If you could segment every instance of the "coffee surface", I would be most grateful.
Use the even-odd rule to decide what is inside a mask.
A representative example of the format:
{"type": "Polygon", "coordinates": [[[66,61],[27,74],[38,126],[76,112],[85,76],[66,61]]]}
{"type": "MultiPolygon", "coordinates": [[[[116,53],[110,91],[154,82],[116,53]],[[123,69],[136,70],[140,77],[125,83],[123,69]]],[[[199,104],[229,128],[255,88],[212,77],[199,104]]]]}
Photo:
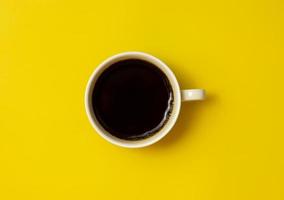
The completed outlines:
{"type": "Polygon", "coordinates": [[[139,140],[151,136],[160,130],[166,123],[172,110],[173,98],[172,88],[166,75],[156,66],[146,61],[135,59],[130,59],[117,62],[106,69],[100,76],[95,84],[92,95],[92,106],[97,119],[104,129],[116,137],[127,140],[139,140]]]}

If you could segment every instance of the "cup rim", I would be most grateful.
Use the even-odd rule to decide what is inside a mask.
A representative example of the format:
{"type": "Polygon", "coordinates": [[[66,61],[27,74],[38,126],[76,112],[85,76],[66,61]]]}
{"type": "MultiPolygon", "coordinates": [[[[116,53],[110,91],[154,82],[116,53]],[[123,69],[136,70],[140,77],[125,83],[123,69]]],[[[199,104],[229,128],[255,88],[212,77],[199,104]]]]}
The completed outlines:
{"type": "Polygon", "coordinates": [[[87,85],[85,92],[85,109],[89,120],[93,127],[99,135],[111,143],[122,147],[133,148],[139,148],[148,146],[153,144],[157,142],[167,135],[174,125],[179,115],[181,104],[181,94],[179,85],[177,80],[174,74],[168,66],[163,62],[159,59],[147,53],[135,51],[129,51],[116,54],[106,59],[94,70],[89,79],[87,85]],[[93,111],[91,102],[92,98],[92,93],[97,79],[106,68],[119,61],[124,60],[131,59],[135,59],[133,58],[144,60],[153,63],[157,67],[162,70],[167,77],[171,85],[173,92],[174,99],[173,108],[171,115],[169,119],[162,129],[153,135],[144,139],[138,140],[127,140],[121,139],[112,135],[101,126],[96,117],[93,111]]]}

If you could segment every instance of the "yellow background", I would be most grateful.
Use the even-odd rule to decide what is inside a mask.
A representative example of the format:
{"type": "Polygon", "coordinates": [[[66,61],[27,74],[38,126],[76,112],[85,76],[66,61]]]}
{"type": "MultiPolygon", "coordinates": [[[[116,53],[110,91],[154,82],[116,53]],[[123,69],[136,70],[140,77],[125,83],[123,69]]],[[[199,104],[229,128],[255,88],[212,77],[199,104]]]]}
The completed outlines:
{"type": "Polygon", "coordinates": [[[282,0],[198,1],[177,0],[173,1],[156,0],[78,0],[0,0],[0,199],[124,199],[190,199],[194,200],[215,199],[284,199],[284,130],[283,126],[284,80],[283,38],[284,32],[284,8],[282,0]],[[124,149],[108,143],[96,134],[89,122],[84,111],[84,91],[88,78],[97,65],[107,57],[120,52],[130,50],[144,51],[159,57],[171,67],[180,82],[181,88],[205,88],[208,92],[208,99],[203,102],[184,103],[177,124],[168,136],[158,143],[150,147],[142,149],[124,149]]]}

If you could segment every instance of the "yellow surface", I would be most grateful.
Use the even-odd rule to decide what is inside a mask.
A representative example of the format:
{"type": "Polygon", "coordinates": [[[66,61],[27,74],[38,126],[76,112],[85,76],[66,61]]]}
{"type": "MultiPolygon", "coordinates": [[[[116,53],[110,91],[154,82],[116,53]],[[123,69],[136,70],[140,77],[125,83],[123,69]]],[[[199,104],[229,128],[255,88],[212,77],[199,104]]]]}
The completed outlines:
{"type": "Polygon", "coordinates": [[[283,125],[284,47],[284,6],[281,0],[200,1],[106,0],[101,1],[91,0],[70,1],[54,0],[0,0],[0,200],[15,199],[124,199],[190,199],[194,200],[219,199],[284,199],[284,130],[283,125]],[[209,96],[206,101],[183,104],[181,114],[175,127],[168,136],[158,143],[145,149],[125,149],[111,145],[96,134],[86,117],[83,102],[85,86],[90,75],[94,69],[102,60],[116,53],[130,50],[144,51],[152,54],[167,62],[176,75],[182,88],[206,88],[209,96]]]}

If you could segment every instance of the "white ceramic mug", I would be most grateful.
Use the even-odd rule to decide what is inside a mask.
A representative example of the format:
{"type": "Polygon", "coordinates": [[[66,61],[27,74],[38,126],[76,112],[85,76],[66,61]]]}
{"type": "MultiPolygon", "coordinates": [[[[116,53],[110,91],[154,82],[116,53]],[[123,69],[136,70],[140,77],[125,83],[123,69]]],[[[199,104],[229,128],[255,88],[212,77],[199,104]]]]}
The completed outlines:
{"type": "Polygon", "coordinates": [[[101,136],[108,141],[116,145],[129,148],[138,148],[148,146],[155,143],[164,137],[172,128],[176,122],[179,115],[182,100],[183,101],[188,101],[203,100],[205,97],[205,91],[201,89],[194,89],[180,90],[178,82],[174,74],[167,65],[157,58],[148,54],[141,52],[125,52],[113,56],[107,59],[100,64],[95,70],[91,76],[88,82],[85,94],[85,106],[88,117],[92,125],[97,132],[101,136]],[[97,80],[104,70],[113,64],[119,61],[129,59],[139,59],[147,61],[153,64],[157,67],[162,70],[167,77],[172,87],[174,96],[172,112],[166,124],[158,132],[151,136],[147,138],[139,140],[134,141],[130,140],[125,140],[115,137],[105,130],[96,118],[92,106],[92,93],[97,80]]]}

